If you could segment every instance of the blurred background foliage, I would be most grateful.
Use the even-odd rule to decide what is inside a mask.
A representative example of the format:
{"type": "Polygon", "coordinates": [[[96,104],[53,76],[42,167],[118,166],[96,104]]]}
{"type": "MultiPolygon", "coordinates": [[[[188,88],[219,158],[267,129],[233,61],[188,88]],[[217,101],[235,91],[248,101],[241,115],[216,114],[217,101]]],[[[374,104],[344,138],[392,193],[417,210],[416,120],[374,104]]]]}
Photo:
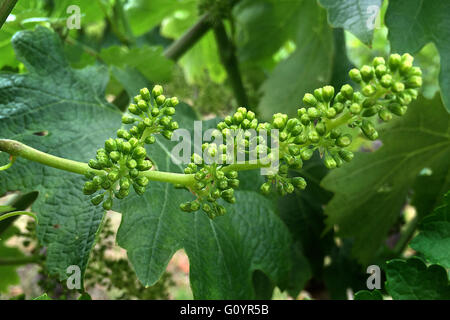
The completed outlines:
{"type": "MultiPolygon", "coordinates": [[[[227,116],[236,107],[245,106],[257,113],[260,118],[267,119],[277,112],[295,114],[304,94],[328,83],[337,87],[350,82],[346,72],[352,67],[370,63],[375,56],[385,56],[403,46],[392,48],[390,37],[395,37],[385,19],[391,9],[391,4],[405,1],[248,0],[19,0],[0,31],[0,69],[4,72],[25,73],[27,69],[16,58],[10,41],[15,32],[41,25],[53,29],[61,38],[67,58],[75,69],[96,64],[107,65],[111,74],[105,97],[121,110],[125,110],[131,98],[140,88],[158,83],[167,86],[167,92],[192,106],[204,119],[227,116]],[[345,21],[353,20],[363,23],[368,19],[366,12],[351,12],[352,5],[361,2],[381,7],[374,31],[345,21]],[[78,5],[81,14],[80,29],[68,29],[66,24],[71,15],[66,9],[72,5],[78,5]],[[349,3],[347,11],[338,3],[349,3]]],[[[280,218],[286,222],[294,240],[293,247],[296,274],[292,275],[294,285],[281,294],[264,275],[255,273],[254,281],[261,298],[323,298],[346,299],[349,294],[365,287],[365,267],[352,253],[352,238],[343,239],[337,234],[339,227],[327,225],[324,207],[333,196],[320,184],[327,171],[317,159],[301,170],[308,181],[308,190],[280,201],[280,218]]],[[[155,286],[148,288],[141,287],[125,255],[109,259],[106,252],[114,250],[114,222],[108,222],[92,255],[86,278],[87,289],[102,298],[139,299],[193,298],[187,283],[186,258],[173,262],[168,271],[155,286]]],[[[441,86],[445,89],[449,82],[441,73],[441,61],[448,63],[448,48],[439,39],[431,41],[425,41],[414,53],[416,63],[424,72],[423,96],[429,100],[438,95],[441,86]]],[[[0,265],[0,291],[12,295],[25,292],[29,295],[36,295],[40,289],[55,298],[72,298],[58,282],[46,275],[44,262],[35,264],[35,279],[27,279],[22,270],[22,284],[27,281],[38,287],[30,291],[7,287],[20,282],[13,268],[0,265]]],[[[408,189],[389,232],[377,255],[379,261],[407,252],[406,246],[400,251],[393,252],[402,229],[409,221],[415,209],[408,189]]],[[[10,238],[21,250],[8,248],[8,256],[32,255],[38,251],[45,255],[45,250],[37,244],[31,227],[21,217],[22,231],[14,234],[1,234],[2,242],[10,238]]],[[[366,152],[375,150],[380,146],[358,139],[353,149],[366,152]]],[[[442,193],[427,195],[426,200],[436,204],[442,197],[442,193]]],[[[444,101],[448,91],[442,90],[444,101]]],[[[1,244],[2,257],[6,248],[1,244]]],[[[441,188],[448,187],[448,180],[441,188]]]]}

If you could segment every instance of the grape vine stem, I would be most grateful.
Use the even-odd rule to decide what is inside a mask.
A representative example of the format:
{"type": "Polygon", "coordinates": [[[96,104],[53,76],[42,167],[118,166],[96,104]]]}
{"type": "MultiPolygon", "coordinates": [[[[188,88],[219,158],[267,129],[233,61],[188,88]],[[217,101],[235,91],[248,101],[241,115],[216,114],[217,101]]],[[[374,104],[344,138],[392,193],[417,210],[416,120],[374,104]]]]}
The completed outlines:
{"type": "MultiPolygon", "coordinates": [[[[18,141],[6,139],[0,139],[0,151],[5,152],[14,157],[19,157],[61,170],[83,175],[90,171],[92,171],[98,174],[102,171],[89,168],[87,163],[80,162],[51,155],[28,146],[18,141]]],[[[187,174],[149,170],[139,173],[142,175],[153,181],[165,182],[175,184],[180,184],[186,186],[190,186],[195,183],[194,174],[187,174]]],[[[262,162],[251,164],[246,162],[229,165],[223,169],[224,172],[228,172],[232,170],[238,171],[256,169],[268,166],[262,162]]]]}

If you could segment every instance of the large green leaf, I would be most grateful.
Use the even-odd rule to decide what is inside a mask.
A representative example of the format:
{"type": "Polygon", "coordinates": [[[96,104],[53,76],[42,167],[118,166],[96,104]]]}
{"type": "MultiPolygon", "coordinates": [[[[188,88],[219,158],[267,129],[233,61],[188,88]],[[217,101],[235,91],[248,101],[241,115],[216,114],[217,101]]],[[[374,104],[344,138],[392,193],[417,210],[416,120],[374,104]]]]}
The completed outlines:
{"type": "Polygon", "coordinates": [[[440,83],[442,98],[447,109],[450,113],[450,6],[450,2],[446,0],[435,0],[431,1],[419,0],[390,0],[385,19],[387,25],[389,29],[389,38],[393,51],[402,52],[416,53],[425,45],[430,42],[434,43],[439,52],[441,66],[440,79],[440,83]]]}
{"type": "Polygon", "coordinates": [[[252,62],[270,57],[290,38],[294,38],[298,30],[299,21],[299,17],[304,0],[292,0],[288,1],[272,0],[246,0],[238,3],[233,9],[233,15],[236,21],[237,31],[237,35],[236,40],[238,49],[237,53],[241,61],[252,62]]]}
{"type": "Polygon", "coordinates": [[[439,264],[447,268],[450,268],[450,204],[450,191],[445,198],[445,203],[437,208],[435,210],[432,215],[427,216],[421,223],[419,234],[415,237],[411,243],[411,247],[415,250],[423,254],[426,259],[433,263],[439,264]]]}
{"type": "Polygon", "coordinates": [[[293,270],[294,276],[298,277],[296,281],[291,281],[290,291],[294,297],[299,293],[295,290],[301,290],[308,279],[313,276],[320,279],[322,277],[324,256],[328,253],[333,243],[332,232],[323,237],[322,234],[325,228],[324,220],[323,205],[327,203],[331,196],[331,194],[320,187],[320,182],[327,172],[321,160],[317,156],[305,164],[300,173],[306,180],[308,185],[305,190],[279,199],[280,216],[288,227],[294,241],[294,246],[293,250],[301,254],[294,259],[302,268],[295,268],[298,270],[293,270]],[[307,260],[306,263],[303,262],[306,256],[307,260]]]}
{"type": "Polygon", "coordinates": [[[163,51],[162,47],[153,47],[147,46],[137,47],[130,49],[122,46],[113,46],[102,50],[100,54],[101,59],[110,66],[114,66],[122,68],[129,67],[134,67],[139,71],[149,80],[153,82],[165,82],[169,81],[172,75],[173,67],[174,63],[163,56],[163,51]]]}
{"type": "Polygon", "coordinates": [[[446,300],[450,299],[450,287],[447,272],[443,267],[436,265],[432,265],[428,267],[419,258],[412,258],[406,261],[398,259],[388,261],[385,268],[387,281],[386,282],[386,289],[393,299],[416,300],[446,300]]]}
{"type": "MultiPolygon", "coordinates": [[[[190,260],[190,279],[194,297],[202,299],[248,299],[256,297],[252,284],[252,271],[259,270],[264,272],[273,283],[285,287],[290,267],[290,237],[287,229],[275,213],[273,203],[254,191],[236,191],[237,201],[235,205],[227,205],[227,215],[211,220],[202,212],[188,213],[181,212],[178,204],[192,198],[192,194],[182,190],[176,190],[172,185],[154,182],[149,185],[149,190],[142,198],[132,195],[122,201],[118,210],[123,214],[122,222],[117,235],[118,244],[126,249],[129,258],[141,282],[145,285],[152,285],[160,278],[173,254],[179,249],[184,248],[190,260]]],[[[175,143],[158,139],[156,144],[148,148],[148,152],[161,171],[181,172],[182,167],[173,163],[169,153],[175,143]]],[[[191,109],[185,106],[179,106],[177,116],[181,128],[192,128],[195,118],[191,109]]]]}
{"type": "Polygon", "coordinates": [[[327,9],[328,13],[328,22],[334,27],[340,27],[350,31],[364,43],[370,45],[372,41],[375,24],[375,20],[381,7],[382,1],[380,0],[348,0],[344,1],[326,0],[319,0],[319,3],[327,9]]]}
{"type": "Polygon", "coordinates": [[[340,234],[345,237],[355,238],[353,251],[362,263],[370,263],[388,233],[389,229],[398,217],[405,202],[408,193],[422,170],[432,164],[440,162],[448,167],[450,156],[450,117],[442,106],[440,98],[436,97],[433,101],[421,99],[412,104],[405,116],[396,120],[379,135],[384,145],[377,151],[372,153],[358,153],[353,161],[339,169],[330,173],[323,181],[324,187],[335,193],[334,197],[326,207],[327,220],[328,226],[338,225],[340,234]]]}
{"type": "MultiPolygon", "coordinates": [[[[12,40],[18,59],[23,62],[28,70],[28,74],[0,74],[0,137],[17,140],[48,153],[80,161],[85,161],[94,156],[96,150],[114,131],[120,121],[120,113],[104,100],[104,91],[108,78],[108,69],[103,67],[93,67],[80,70],[71,69],[64,57],[61,44],[56,34],[44,27],[39,27],[34,31],[23,31],[16,34],[12,40]]],[[[42,244],[47,246],[47,265],[50,273],[58,273],[61,279],[67,277],[66,268],[71,265],[78,265],[82,271],[85,269],[98,227],[103,215],[102,210],[91,205],[87,196],[82,194],[83,177],[48,167],[19,158],[11,169],[0,172],[0,194],[10,191],[19,190],[25,191],[37,190],[41,194],[31,208],[39,215],[37,235],[42,244]]],[[[8,155],[1,153],[0,158],[1,163],[6,163],[8,155]]]]}
{"type": "Polygon", "coordinates": [[[301,99],[306,92],[310,92],[328,82],[331,76],[333,52],[333,43],[332,32],[326,21],[325,11],[316,5],[314,1],[308,1],[304,3],[297,17],[299,23],[295,40],[297,48],[286,60],[281,61],[271,73],[266,81],[262,84],[261,89],[263,95],[259,105],[259,109],[262,117],[267,118],[271,118],[272,114],[278,112],[282,112],[294,115],[299,106],[301,99]]]}
{"type": "Polygon", "coordinates": [[[126,2],[124,8],[130,24],[133,33],[137,36],[141,35],[149,31],[160,23],[165,18],[172,15],[174,12],[183,10],[194,11],[196,8],[198,1],[196,0],[131,0],[126,2]]]}

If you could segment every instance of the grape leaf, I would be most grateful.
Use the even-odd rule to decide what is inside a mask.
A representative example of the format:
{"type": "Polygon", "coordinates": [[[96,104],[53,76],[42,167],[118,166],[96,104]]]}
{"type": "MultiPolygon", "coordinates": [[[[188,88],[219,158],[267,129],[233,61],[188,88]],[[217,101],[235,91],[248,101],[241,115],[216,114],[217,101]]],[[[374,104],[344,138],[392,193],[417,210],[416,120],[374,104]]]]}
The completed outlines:
{"type": "Polygon", "coordinates": [[[369,46],[372,41],[376,18],[380,10],[382,2],[381,0],[349,0],[345,1],[325,0],[319,0],[319,3],[327,9],[328,13],[328,20],[331,26],[335,28],[340,27],[350,31],[364,43],[369,46]]]}
{"type": "Polygon", "coordinates": [[[446,0],[436,0],[432,1],[416,0],[391,0],[389,3],[385,18],[386,24],[389,29],[388,37],[393,51],[415,53],[428,43],[433,42],[438,50],[440,57],[441,70],[439,78],[442,98],[448,112],[450,112],[450,43],[448,40],[450,37],[450,2],[446,0]]]}
{"type": "Polygon", "coordinates": [[[419,227],[420,231],[418,235],[413,239],[410,245],[415,250],[423,254],[426,259],[433,263],[439,264],[450,269],[450,208],[449,204],[450,200],[450,191],[445,198],[445,203],[434,210],[433,214],[428,216],[423,219],[419,227]]]}
{"type": "Polygon", "coordinates": [[[126,2],[124,8],[132,30],[135,36],[139,36],[149,31],[160,23],[165,18],[177,11],[195,11],[197,4],[197,0],[150,0],[152,1],[144,0],[131,0],[126,2]]]}
{"type": "Polygon", "coordinates": [[[450,117],[446,112],[438,96],[432,101],[421,99],[412,104],[405,116],[394,121],[380,135],[383,145],[379,150],[373,153],[358,153],[352,162],[326,176],[322,183],[325,188],[335,193],[325,210],[328,217],[327,222],[328,226],[338,225],[340,236],[355,238],[353,252],[362,263],[369,263],[376,253],[388,233],[389,229],[399,216],[402,207],[406,201],[406,197],[422,169],[439,160],[448,165],[450,157],[450,117]]]}
{"type": "MultiPolygon", "coordinates": [[[[120,112],[104,100],[104,90],[108,81],[108,68],[97,66],[79,70],[71,69],[64,57],[61,43],[56,34],[47,28],[38,27],[33,31],[22,31],[14,35],[12,42],[18,59],[24,63],[28,74],[0,74],[0,137],[17,140],[47,153],[80,161],[86,161],[95,155],[95,151],[115,129],[120,120],[120,112]]],[[[83,273],[104,211],[91,205],[87,196],[82,194],[83,177],[18,158],[15,164],[9,170],[0,172],[0,194],[15,190],[28,191],[37,190],[40,195],[32,207],[33,211],[38,213],[39,221],[37,228],[37,235],[41,243],[47,247],[47,265],[50,272],[59,274],[61,280],[67,277],[66,270],[69,265],[78,265],[83,273]]],[[[0,153],[0,163],[7,163],[8,154],[0,153]]]]}
{"type": "MultiPolygon", "coordinates": [[[[160,278],[173,254],[179,249],[184,248],[190,260],[190,279],[194,297],[198,299],[250,299],[256,296],[252,284],[252,271],[259,270],[263,272],[276,284],[286,286],[286,277],[290,269],[290,237],[287,229],[275,213],[273,203],[254,191],[239,191],[235,192],[237,200],[235,205],[226,205],[227,212],[225,216],[210,220],[203,212],[187,213],[180,211],[179,206],[181,202],[194,199],[187,191],[174,189],[171,184],[152,182],[149,186],[149,190],[140,198],[133,194],[121,201],[117,210],[123,214],[122,222],[117,235],[118,244],[125,249],[140,281],[145,285],[152,285],[160,278]]],[[[170,152],[175,143],[158,139],[157,143],[147,148],[149,153],[160,171],[181,172],[183,167],[175,164],[171,159],[170,152]]],[[[193,111],[185,106],[177,107],[176,118],[182,128],[192,128],[194,119],[193,111]]]]}
{"type": "Polygon", "coordinates": [[[290,38],[294,38],[298,30],[299,17],[304,0],[285,1],[275,0],[246,0],[238,3],[233,9],[233,13],[236,23],[237,33],[236,37],[237,51],[240,60],[244,62],[252,62],[270,57],[290,38]]]}
{"type": "Polygon", "coordinates": [[[299,173],[306,180],[308,185],[306,189],[297,193],[279,198],[279,204],[280,217],[288,227],[294,242],[294,246],[293,250],[301,254],[295,260],[301,267],[294,271],[293,276],[297,277],[297,281],[291,281],[289,290],[292,296],[296,296],[308,280],[313,276],[317,278],[321,278],[323,270],[323,264],[324,258],[332,245],[332,236],[330,232],[326,236],[322,237],[322,233],[325,227],[324,220],[323,205],[327,203],[331,196],[331,194],[320,187],[320,181],[325,175],[327,170],[318,156],[307,162],[299,173]]]}
{"type": "Polygon", "coordinates": [[[331,75],[333,52],[333,44],[332,33],[326,21],[325,11],[319,7],[312,1],[307,1],[303,6],[297,18],[300,23],[295,39],[297,48],[287,59],[280,62],[271,73],[268,78],[261,86],[262,97],[259,105],[259,109],[262,117],[268,119],[276,112],[282,112],[290,115],[294,115],[304,94],[311,91],[320,86],[325,84],[330,79],[331,75]]]}
{"type": "Polygon", "coordinates": [[[432,265],[428,267],[418,258],[412,258],[407,261],[396,259],[387,262],[385,268],[387,281],[386,282],[386,289],[393,299],[418,300],[446,300],[450,299],[450,287],[447,272],[444,268],[438,265],[432,265]]]}

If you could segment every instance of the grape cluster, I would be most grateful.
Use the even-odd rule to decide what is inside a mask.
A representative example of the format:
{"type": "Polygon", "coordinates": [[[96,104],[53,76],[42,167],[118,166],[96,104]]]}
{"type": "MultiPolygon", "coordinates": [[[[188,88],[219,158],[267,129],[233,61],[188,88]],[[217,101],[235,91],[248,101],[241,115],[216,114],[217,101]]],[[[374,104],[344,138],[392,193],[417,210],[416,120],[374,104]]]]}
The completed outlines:
{"type": "MultiPolygon", "coordinates": [[[[326,167],[330,169],[339,167],[353,159],[354,155],[348,148],[352,142],[352,135],[342,128],[358,128],[370,141],[379,138],[375,126],[375,121],[390,121],[394,116],[402,116],[407,110],[408,106],[418,95],[417,89],[422,86],[421,69],[413,66],[412,55],[391,54],[387,62],[381,57],[374,58],[372,64],[350,70],[349,77],[361,86],[360,91],[347,84],[343,85],[337,93],[333,86],[324,86],[304,95],[296,117],[290,118],[284,113],[275,113],[270,122],[259,122],[254,112],[242,107],[217,124],[212,136],[221,138],[202,145],[201,154],[194,153],[184,173],[191,176],[177,187],[188,189],[196,199],[181,204],[180,208],[187,212],[194,212],[201,209],[211,218],[224,215],[227,210],[219,200],[235,204],[235,190],[239,185],[238,170],[271,167],[266,181],[261,187],[262,193],[268,194],[273,190],[282,195],[305,189],[306,183],[304,178],[292,174],[303,167],[303,162],[309,160],[317,150],[326,167]]],[[[149,181],[143,172],[152,169],[152,163],[147,157],[145,145],[155,143],[155,134],[159,133],[169,140],[174,130],[178,129],[178,123],[173,120],[177,98],[165,98],[162,87],[157,85],[150,93],[147,88],[142,89],[122,119],[123,125],[133,125],[129,130],[118,129],[116,139],[107,139],[104,148],[98,150],[96,158],[89,161],[90,170],[87,174],[88,179],[82,191],[90,195],[101,191],[91,199],[94,205],[102,203],[105,209],[111,209],[113,197],[121,199],[127,196],[132,185],[138,196],[143,194],[149,181]]]]}
{"type": "Polygon", "coordinates": [[[151,92],[146,88],[140,89],[140,94],[134,97],[134,102],[128,106],[128,114],[123,115],[122,120],[123,125],[134,125],[128,130],[122,128],[118,130],[116,139],[111,138],[105,141],[104,148],[99,149],[95,159],[91,159],[88,163],[89,167],[95,170],[89,170],[86,175],[87,181],[83,188],[84,195],[92,195],[99,191],[91,200],[94,205],[98,205],[103,202],[102,206],[106,211],[112,208],[113,198],[122,199],[129,195],[131,185],[138,196],[144,193],[149,182],[148,178],[139,173],[152,169],[153,164],[147,157],[145,144],[152,144],[156,141],[154,135],[158,133],[170,140],[173,131],[178,128],[178,123],[172,119],[178,101],[177,97],[169,98],[164,97],[162,86],[156,85],[151,92]]]}

